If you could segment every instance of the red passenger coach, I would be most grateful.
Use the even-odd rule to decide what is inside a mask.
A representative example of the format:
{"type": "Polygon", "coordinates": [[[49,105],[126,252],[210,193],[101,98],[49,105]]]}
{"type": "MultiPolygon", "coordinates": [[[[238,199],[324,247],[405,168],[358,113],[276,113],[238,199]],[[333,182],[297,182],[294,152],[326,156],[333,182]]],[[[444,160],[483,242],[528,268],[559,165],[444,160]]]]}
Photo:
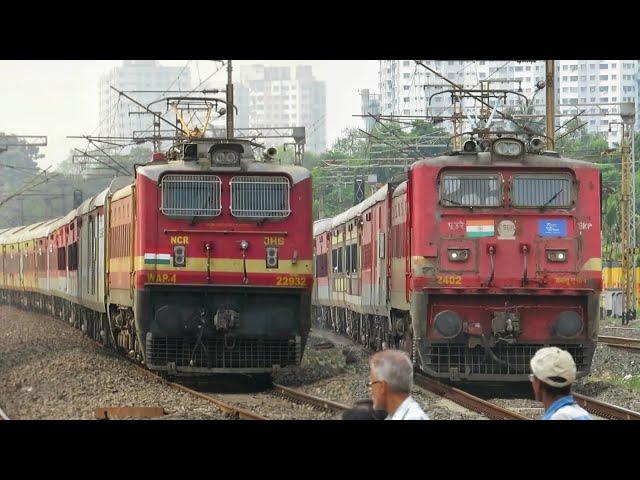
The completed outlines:
{"type": "Polygon", "coordinates": [[[524,380],[529,372],[529,361],[537,349],[549,344],[568,350],[576,361],[579,377],[589,372],[599,327],[599,295],[601,290],[600,195],[599,170],[590,163],[561,158],[557,153],[535,151],[532,146],[514,138],[495,139],[488,151],[457,152],[413,163],[406,182],[396,185],[389,184],[359,205],[313,229],[316,240],[323,236],[333,240],[325,292],[318,288],[314,296],[315,316],[322,324],[348,334],[371,347],[395,346],[410,351],[419,367],[431,375],[452,380],[489,381],[524,380]],[[342,286],[356,277],[362,282],[361,294],[347,292],[342,286]],[[343,266],[345,252],[350,252],[351,264],[348,271],[343,266]],[[354,256],[362,259],[353,265],[354,256]]]}
{"type": "Polygon", "coordinates": [[[252,161],[253,155],[248,142],[200,140],[184,144],[167,159],[157,160],[136,170],[136,183],[115,193],[110,203],[109,283],[110,313],[122,347],[141,352],[149,368],[174,373],[205,373],[228,372],[263,373],[300,363],[310,325],[310,302],[312,285],[312,199],[310,173],[302,167],[252,161]]]}

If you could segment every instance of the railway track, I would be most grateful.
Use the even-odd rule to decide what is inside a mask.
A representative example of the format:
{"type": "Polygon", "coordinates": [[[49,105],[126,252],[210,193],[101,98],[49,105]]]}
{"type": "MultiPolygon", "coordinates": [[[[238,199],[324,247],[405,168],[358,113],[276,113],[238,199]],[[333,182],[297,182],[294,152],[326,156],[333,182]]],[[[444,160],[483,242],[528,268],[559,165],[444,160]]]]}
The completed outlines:
{"type": "Polygon", "coordinates": [[[149,378],[155,379],[172,388],[188,393],[211,403],[219,410],[226,414],[239,419],[254,420],[267,420],[267,418],[245,409],[225,402],[212,396],[187,387],[179,383],[173,382],[141,366],[129,359],[133,367],[149,378]]]}
{"type": "Polygon", "coordinates": [[[640,350],[640,339],[629,338],[612,336],[604,336],[600,335],[598,338],[598,343],[606,345],[617,348],[621,348],[631,350],[640,350]]]}
{"type": "Polygon", "coordinates": [[[0,421],[5,420],[10,420],[10,419],[2,409],[0,407],[0,421]]]}
{"type": "MultiPolygon", "coordinates": [[[[269,420],[269,418],[244,408],[226,402],[213,396],[188,387],[179,383],[171,381],[149,370],[133,359],[123,354],[119,354],[119,357],[124,359],[138,371],[147,377],[158,381],[172,388],[179,390],[207,401],[212,404],[220,411],[234,418],[246,420],[269,420]]],[[[306,404],[318,409],[334,412],[342,412],[351,408],[349,406],[298,391],[282,385],[274,384],[271,391],[266,392],[298,404],[306,404]]],[[[85,335],[87,339],[103,348],[107,348],[104,344],[90,337],[85,335]]],[[[67,323],[63,322],[56,318],[51,317],[54,321],[62,323],[66,327],[70,327],[67,323]]],[[[2,418],[4,414],[0,408],[0,419],[8,419],[8,417],[2,418]]]]}
{"type": "MultiPolygon", "coordinates": [[[[423,374],[415,373],[414,378],[415,384],[431,392],[448,399],[474,412],[484,415],[493,420],[530,420],[516,411],[506,409],[456,388],[442,383],[423,374]]],[[[577,403],[590,413],[604,419],[619,420],[640,420],[640,413],[576,393],[572,393],[577,403]]],[[[608,336],[598,336],[599,342],[611,346],[636,350],[640,350],[640,339],[636,339],[608,336]]],[[[518,410],[531,410],[535,407],[525,407],[518,410]]]]}
{"type": "Polygon", "coordinates": [[[273,390],[274,394],[285,397],[295,402],[307,404],[320,409],[327,410],[340,413],[350,409],[351,407],[340,403],[318,397],[296,390],[277,384],[273,384],[273,390]]]}
{"type": "Polygon", "coordinates": [[[511,410],[506,409],[456,388],[442,383],[436,380],[422,374],[416,373],[414,376],[415,383],[420,387],[454,402],[470,410],[483,415],[493,420],[529,420],[529,418],[511,410]]]}
{"type": "Polygon", "coordinates": [[[572,393],[573,397],[579,405],[590,413],[606,419],[615,420],[640,420],[640,413],[604,402],[576,393],[572,393]]]}

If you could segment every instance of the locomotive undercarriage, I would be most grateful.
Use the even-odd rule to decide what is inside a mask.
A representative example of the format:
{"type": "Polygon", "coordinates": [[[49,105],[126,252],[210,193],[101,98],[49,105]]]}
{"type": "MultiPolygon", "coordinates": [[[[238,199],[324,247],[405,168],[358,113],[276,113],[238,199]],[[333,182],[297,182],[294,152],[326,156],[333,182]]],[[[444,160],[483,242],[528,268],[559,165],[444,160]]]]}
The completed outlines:
{"type": "Polygon", "coordinates": [[[195,375],[215,373],[270,373],[277,369],[300,365],[309,330],[310,294],[305,290],[263,288],[229,287],[176,287],[150,286],[136,291],[135,327],[147,368],[175,375],[195,375]]]}
{"type": "MultiPolygon", "coordinates": [[[[494,322],[495,333],[484,343],[479,337],[470,339],[465,336],[464,341],[457,339],[434,342],[424,338],[425,332],[417,332],[422,338],[413,335],[416,328],[408,319],[397,312],[392,312],[391,318],[357,313],[341,307],[313,306],[313,326],[333,331],[349,337],[355,342],[375,351],[387,348],[402,349],[411,355],[414,365],[429,375],[453,381],[492,381],[503,382],[526,381],[530,372],[529,361],[539,348],[552,345],[569,351],[575,360],[579,378],[589,373],[596,344],[594,340],[575,340],[523,343],[510,336],[507,327],[518,328],[515,322],[511,324],[501,315],[496,315],[494,322]]],[[[597,318],[589,321],[590,330],[597,328],[597,318]]]]}
{"type": "Polygon", "coordinates": [[[357,313],[350,310],[338,307],[314,306],[313,318],[314,326],[333,331],[347,336],[357,343],[376,351],[386,348],[402,349],[412,356],[413,346],[411,330],[412,328],[407,316],[392,311],[392,319],[387,317],[357,313]]]}

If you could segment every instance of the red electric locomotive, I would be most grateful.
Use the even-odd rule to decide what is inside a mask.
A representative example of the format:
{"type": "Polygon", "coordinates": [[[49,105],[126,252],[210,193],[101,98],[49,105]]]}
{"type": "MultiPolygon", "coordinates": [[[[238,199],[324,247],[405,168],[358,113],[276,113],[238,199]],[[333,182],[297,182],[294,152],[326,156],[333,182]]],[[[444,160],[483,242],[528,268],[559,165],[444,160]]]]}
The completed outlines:
{"type": "Polygon", "coordinates": [[[528,142],[505,136],[484,141],[482,150],[472,141],[463,151],[418,161],[411,166],[405,183],[387,185],[366,200],[334,218],[315,224],[316,287],[314,291],[315,318],[324,326],[336,329],[375,349],[392,346],[410,351],[418,367],[431,375],[456,381],[519,381],[527,379],[530,358],[541,346],[554,345],[569,351],[576,361],[579,377],[589,372],[598,332],[601,282],[600,207],[600,171],[592,164],[560,157],[556,152],[542,152],[539,138],[528,142]]]}
{"type": "Polygon", "coordinates": [[[268,374],[275,369],[300,364],[309,331],[312,282],[312,198],[310,172],[303,167],[273,164],[274,148],[262,163],[253,160],[252,141],[198,137],[178,142],[166,156],[156,152],[151,163],[136,166],[135,182],[114,181],[107,190],[89,199],[66,216],[28,226],[0,230],[0,300],[60,316],[98,340],[121,349],[143,361],[150,369],[175,374],[243,373],[268,374]]]}
{"type": "Polygon", "coordinates": [[[312,285],[311,179],[308,170],[302,167],[254,161],[249,141],[200,138],[188,141],[169,151],[167,156],[156,154],[152,163],[136,168],[136,183],[114,193],[109,206],[108,290],[107,295],[112,329],[119,345],[139,354],[150,369],[177,374],[191,374],[225,372],[266,373],[276,368],[297,365],[301,361],[310,325],[310,301],[312,285]]]}

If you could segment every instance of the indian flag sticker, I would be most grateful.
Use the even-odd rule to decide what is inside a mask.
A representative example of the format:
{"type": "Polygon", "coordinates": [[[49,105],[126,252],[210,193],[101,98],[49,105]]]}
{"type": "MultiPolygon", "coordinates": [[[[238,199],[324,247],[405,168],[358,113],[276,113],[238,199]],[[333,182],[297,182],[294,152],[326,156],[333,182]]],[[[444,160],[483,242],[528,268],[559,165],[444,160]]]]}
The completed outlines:
{"type": "Polygon", "coordinates": [[[171,254],[163,254],[145,253],[144,258],[144,265],[169,265],[171,261],[171,254]]]}
{"type": "Polygon", "coordinates": [[[491,237],[495,235],[494,228],[494,220],[471,220],[467,219],[466,224],[466,236],[474,238],[481,237],[491,237]]]}

